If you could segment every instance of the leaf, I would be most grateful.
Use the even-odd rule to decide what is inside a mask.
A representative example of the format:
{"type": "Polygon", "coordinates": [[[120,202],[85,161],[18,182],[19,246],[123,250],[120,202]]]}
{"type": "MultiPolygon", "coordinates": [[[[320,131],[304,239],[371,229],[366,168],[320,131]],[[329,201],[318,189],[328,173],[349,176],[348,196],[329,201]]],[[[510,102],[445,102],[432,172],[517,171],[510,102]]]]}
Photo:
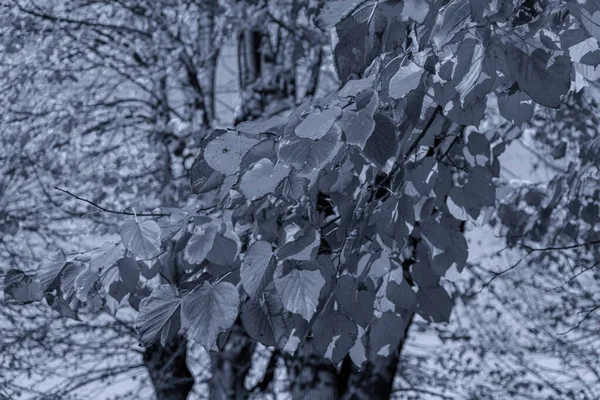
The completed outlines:
{"type": "Polygon", "coordinates": [[[313,260],[316,256],[321,240],[320,232],[310,227],[301,231],[291,240],[280,247],[276,253],[278,260],[289,260],[306,261],[313,260]]]}
{"type": "Polygon", "coordinates": [[[154,289],[150,295],[141,301],[135,324],[135,328],[138,333],[141,346],[149,346],[158,341],[164,346],[177,334],[180,329],[180,325],[181,299],[176,288],[171,285],[159,285],[154,289]]]}
{"type": "Polygon", "coordinates": [[[566,57],[557,57],[554,64],[548,68],[547,66],[550,55],[542,49],[537,49],[529,56],[515,46],[510,44],[506,46],[506,64],[511,74],[518,84],[520,89],[524,91],[536,102],[547,107],[554,108],[558,108],[561,103],[561,96],[567,93],[570,87],[570,75],[572,71],[572,66],[566,57]]]}
{"type": "Polygon", "coordinates": [[[184,259],[191,264],[199,264],[206,259],[206,257],[213,246],[217,232],[217,228],[213,225],[204,225],[198,229],[198,232],[191,236],[184,250],[184,259]]]}
{"type": "Polygon", "coordinates": [[[202,286],[196,288],[183,298],[181,312],[183,327],[188,331],[188,337],[201,345],[207,350],[216,350],[216,342],[218,334],[230,328],[233,324],[238,315],[239,299],[239,293],[235,286],[227,282],[221,282],[213,286],[208,282],[204,282],[202,286]]]}
{"type": "Polygon", "coordinates": [[[334,302],[328,302],[327,306],[319,315],[316,319],[312,328],[313,336],[309,344],[313,348],[315,353],[331,360],[334,365],[338,365],[348,353],[354,344],[358,334],[358,328],[356,324],[345,315],[341,314],[334,306],[334,302]]]}
{"type": "Polygon", "coordinates": [[[198,155],[195,159],[190,170],[190,184],[192,193],[199,194],[206,193],[219,188],[224,181],[225,177],[226,176],[212,169],[204,159],[202,155],[198,155]]]}
{"type": "Polygon", "coordinates": [[[251,134],[260,134],[270,132],[276,132],[277,130],[288,122],[288,120],[286,117],[278,116],[271,117],[267,120],[257,121],[245,121],[238,124],[235,128],[240,132],[251,134]]]}
{"type": "MultiPolygon", "coordinates": [[[[450,192],[449,196],[454,204],[465,209],[465,210],[473,219],[477,219],[483,207],[492,207],[495,205],[496,193],[492,175],[487,168],[476,166],[470,171],[467,182],[462,188],[454,186],[450,192]]],[[[454,216],[458,218],[459,215],[454,216]]]]}
{"type": "Polygon", "coordinates": [[[74,310],[78,309],[81,305],[81,304],[76,295],[77,291],[75,285],[75,281],[77,277],[84,269],[83,264],[79,263],[68,263],[61,274],[60,285],[60,289],[62,293],[62,297],[67,303],[70,308],[74,310]]]}
{"type": "Polygon", "coordinates": [[[471,14],[472,19],[476,22],[478,22],[482,20],[486,7],[485,3],[479,0],[469,0],[470,4],[471,14]]]}
{"type": "Polygon", "coordinates": [[[402,317],[394,312],[388,311],[383,313],[380,317],[374,319],[370,326],[369,333],[369,358],[372,360],[376,359],[376,355],[384,357],[388,357],[396,354],[401,340],[404,336],[406,326],[402,317]]]}
{"type": "Polygon", "coordinates": [[[109,267],[115,263],[118,259],[122,257],[124,253],[124,249],[121,243],[117,243],[109,241],[105,241],[100,248],[95,251],[93,256],[90,262],[90,266],[94,269],[104,269],[109,267]]]}
{"type": "Polygon", "coordinates": [[[236,235],[232,231],[228,231],[221,235],[216,235],[214,241],[213,246],[208,253],[206,257],[208,261],[219,266],[232,267],[240,249],[240,244],[236,235]]]}
{"type": "Polygon", "coordinates": [[[392,77],[389,82],[389,96],[397,100],[403,98],[411,92],[419,87],[424,70],[412,61],[409,64],[400,68],[392,77]]]}
{"type": "Polygon", "coordinates": [[[419,24],[423,23],[429,12],[429,5],[427,1],[419,0],[404,0],[403,2],[404,4],[402,12],[402,17],[403,21],[413,20],[419,24]]]}
{"type": "Polygon", "coordinates": [[[337,107],[329,108],[322,111],[316,110],[308,114],[296,127],[294,131],[296,136],[307,139],[316,140],[321,139],[332,127],[341,114],[341,110],[338,106],[337,107]]]}
{"type": "Polygon", "coordinates": [[[367,0],[330,0],[323,3],[321,7],[318,9],[315,20],[316,25],[322,29],[330,29],[346,17],[361,4],[367,0]]]}
{"type": "Polygon", "coordinates": [[[111,282],[108,288],[108,294],[113,298],[119,303],[121,303],[122,299],[128,294],[130,294],[130,292],[125,286],[122,281],[118,280],[111,282]]]}
{"type": "Polygon", "coordinates": [[[392,119],[386,115],[381,113],[378,113],[374,115],[375,127],[373,132],[368,139],[364,148],[364,154],[370,161],[379,167],[382,168],[390,158],[396,156],[398,148],[398,143],[395,131],[395,125],[392,119]]]}
{"type": "Polygon", "coordinates": [[[457,64],[454,70],[452,79],[454,85],[457,90],[461,104],[465,104],[465,99],[476,86],[483,69],[483,65],[485,54],[485,47],[478,41],[472,38],[468,38],[461,41],[458,47],[457,54],[457,64]]]}
{"type": "Polygon", "coordinates": [[[349,275],[342,275],[337,280],[334,292],[337,300],[341,307],[342,311],[360,326],[365,327],[371,320],[374,312],[375,290],[371,287],[367,286],[359,288],[355,278],[349,275]]]}
{"type": "Polygon", "coordinates": [[[99,280],[100,276],[99,270],[90,266],[88,266],[79,273],[75,279],[74,284],[77,299],[83,302],[87,301],[88,295],[96,282],[99,280]]]}
{"type": "MultiPolygon", "coordinates": [[[[569,10],[581,23],[589,34],[591,34],[596,39],[600,41],[600,11],[592,9],[593,13],[587,10],[584,5],[578,4],[574,2],[571,2],[567,4],[569,10]]],[[[590,4],[594,4],[592,1],[590,4]]]]}
{"type": "Polygon", "coordinates": [[[281,298],[284,307],[291,312],[299,314],[308,322],[316,311],[320,292],[326,281],[319,270],[293,269],[286,274],[281,266],[278,266],[275,274],[274,281],[275,286],[281,298]]]}
{"type": "Polygon", "coordinates": [[[337,153],[341,146],[341,131],[337,125],[333,125],[331,129],[320,139],[315,141],[310,139],[296,138],[287,139],[281,142],[278,153],[278,157],[285,163],[292,166],[298,171],[305,173],[312,173],[324,167],[337,153]]]}
{"type": "Polygon", "coordinates": [[[416,296],[415,292],[407,282],[403,279],[400,283],[393,281],[388,282],[386,289],[386,297],[395,305],[395,311],[399,313],[408,320],[411,313],[414,312],[416,305],[416,296]]]}
{"type": "Polygon", "coordinates": [[[6,272],[4,279],[4,292],[6,298],[13,298],[17,303],[24,304],[41,300],[43,297],[42,288],[39,280],[36,275],[28,274],[19,270],[11,269],[6,272]]]}
{"type": "Polygon", "coordinates": [[[500,113],[504,118],[516,125],[520,125],[531,120],[533,116],[535,106],[530,97],[525,92],[518,92],[513,95],[507,96],[498,96],[498,105],[500,113]]]}
{"type": "Polygon", "coordinates": [[[276,264],[273,257],[273,251],[271,246],[268,242],[262,241],[257,241],[251,245],[246,253],[241,265],[240,278],[244,289],[249,296],[254,299],[261,295],[264,289],[272,279],[276,264]]]}
{"type": "Polygon", "coordinates": [[[468,258],[468,246],[465,237],[459,232],[455,230],[449,229],[442,225],[429,222],[422,223],[422,236],[430,251],[431,267],[439,276],[443,276],[454,263],[459,271],[465,266],[468,258]]]}
{"type": "Polygon", "coordinates": [[[232,131],[228,131],[213,139],[206,144],[204,151],[204,158],[209,166],[216,171],[225,175],[233,175],[239,170],[242,159],[251,148],[259,142],[259,140],[242,135],[232,131]]]}
{"type": "Polygon", "coordinates": [[[383,51],[392,51],[403,43],[406,36],[406,25],[401,19],[403,2],[378,2],[368,4],[363,7],[359,7],[356,12],[339,22],[335,28],[339,41],[335,43],[333,51],[334,59],[334,66],[343,85],[351,79],[362,76],[365,71],[373,61],[383,51]]]}
{"type": "Polygon", "coordinates": [[[453,304],[452,300],[444,289],[440,287],[430,288],[424,287],[426,288],[420,288],[416,295],[417,300],[416,309],[418,314],[422,316],[425,320],[435,322],[449,322],[453,304]]]}
{"type": "Polygon", "coordinates": [[[289,202],[294,203],[298,200],[303,196],[307,194],[309,181],[305,178],[299,177],[297,173],[293,169],[288,176],[284,178],[278,187],[276,193],[282,197],[289,202]]]}
{"type": "Polygon", "coordinates": [[[157,256],[160,252],[160,233],[161,233],[159,225],[155,221],[149,220],[140,222],[136,219],[132,219],[127,221],[120,226],[120,234],[122,241],[126,248],[130,250],[134,255],[144,259],[149,259],[157,256]]]}
{"type": "Polygon", "coordinates": [[[135,292],[139,281],[140,273],[139,267],[135,259],[130,257],[125,257],[117,261],[117,265],[120,277],[123,284],[130,292],[135,292]]]}
{"type": "Polygon", "coordinates": [[[265,158],[260,160],[249,170],[242,176],[239,186],[242,193],[248,200],[253,200],[258,199],[273,193],[284,178],[289,175],[290,169],[281,163],[274,164],[268,159],[265,158]]]}
{"type": "Polygon", "coordinates": [[[459,0],[451,2],[448,6],[444,8],[443,12],[438,15],[432,38],[435,48],[439,51],[447,44],[454,42],[458,33],[465,29],[470,21],[471,7],[469,0],[459,0]]]}
{"type": "Polygon", "coordinates": [[[67,262],[65,257],[63,253],[58,253],[53,259],[47,260],[43,263],[38,273],[38,277],[40,281],[41,288],[43,292],[50,292],[59,287],[58,278],[67,262]]]}
{"type": "Polygon", "coordinates": [[[241,311],[241,319],[249,335],[254,339],[268,346],[276,346],[279,348],[284,348],[293,330],[295,329],[292,315],[284,309],[282,304],[275,290],[272,281],[265,290],[261,303],[260,301],[250,299],[243,304],[241,311]]]}

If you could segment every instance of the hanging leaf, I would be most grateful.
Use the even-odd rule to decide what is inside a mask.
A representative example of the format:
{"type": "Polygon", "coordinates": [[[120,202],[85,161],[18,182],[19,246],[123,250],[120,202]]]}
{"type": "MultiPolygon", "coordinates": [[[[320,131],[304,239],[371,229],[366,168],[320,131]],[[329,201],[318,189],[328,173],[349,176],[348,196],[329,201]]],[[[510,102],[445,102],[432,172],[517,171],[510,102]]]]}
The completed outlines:
{"type": "Polygon", "coordinates": [[[117,265],[119,273],[121,280],[124,285],[131,293],[136,291],[140,275],[139,267],[137,263],[134,258],[129,257],[125,257],[117,261],[117,265]]]}
{"type": "Polygon", "coordinates": [[[325,280],[319,270],[309,270],[294,268],[286,272],[282,266],[278,266],[275,274],[274,281],[276,289],[280,296],[284,307],[291,312],[299,314],[308,322],[316,311],[321,288],[325,285],[325,280]]]}
{"type": "Polygon", "coordinates": [[[53,259],[47,260],[42,264],[38,273],[38,278],[39,278],[41,287],[43,292],[50,292],[58,288],[60,284],[58,278],[67,262],[63,253],[58,253],[53,259]]]}
{"type": "Polygon", "coordinates": [[[400,68],[392,77],[389,82],[389,96],[397,100],[403,98],[412,91],[419,87],[424,71],[425,70],[413,62],[410,62],[409,64],[400,68]]]}
{"type": "Polygon", "coordinates": [[[289,312],[285,311],[272,282],[265,289],[263,296],[261,296],[261,301],[250,299],[243,304],[241,311],[241,319],[249,335],[254,339],[268,346],[276,346],[283,349],[295,328],[292,316],[289,312]]]}
{"type": "Polygon", "coordinates": [[[352,14],[338,23],[335,28],[339,40],[334,46],[334,62],[340,81],[344,84],[353,78],[360,77],[378,55],[383,51],[390,51],[401,45],[406,37],[406,24],[401,20],[403,6],[402,2],[375,2],[359,7],[352,14]]]}
{"type": "Polygon", "coordinates": [[[288,260],[306,261],[313,260],[316,256],[316,254],[321,241],[320,233],[316,230],[310,227],[301,231],[291,240],[280,247],[277,251],[276,255],[279,261],[288,260]]]}
{"type": "Polygon", "coordinates": [[[523,92],[518,92],[513,95],[507,96],[498,96],[498,105],[500,113],[507,120],[517,125],[519,125],[532,120],[535,106],[529,95],[523,92]]]}
{"type": "Polygon", "coordinates": [[[322,4],[318,10],[315,20],[316,25],[322,29],[330,29],[346,17],[353,11],[362,4],[366,2],[366,0],[330,0],[322,4]]]}
{"type": "Polygon", "coordinates": [[[240,278],[245,291],[251,298],[255,299],[262,294],[264,289],[272,279],[276,264],[273,255],[273,251],[271,246],[268,242],[262,241],[257,241],[251,245],[246,254],[242,263],[240,273],[240,278]]]}
{"type": "Polygon", "coordinates": [[[402,16],[404,21],[412,20],[420,24],[424,22],[429,12],[429,5],[427,1],[419,0],[404,0],[403,3],[402,16]]]}
{"type": "Polygon", "coordinates": [[[369,349],[368,353],[371,360],[376,360],[376,356],[387,357],[397,354],[400,342],[403,338],[406,327],[405,322],[401,316],[391,311],[383,312],[380,317],[374,319],[370,326],[369,335],[369,349]]]}
{"type": "Polygon", "coordinates": [[[184,250],[184,259],[191,264],[199,264],[206,259],[208,252],[212,249],[217,233],[217,227],[213,225],[205,225],[197,229],[197,233],[191,236],[184,250]]]}
{"type": "Polygon", "coordinates": [[[276,195],[277,194],[287,201],[293,203],[297,201],[303,196],[307,194],[309,181],[303,177],[299,177],[296,171],[292,169],[289,175],[282,180],[276,191],[276,195]]]}
{"type": "Polygon", "coordinates": [[[373,132],[368,139],[364,148],[364,152],[368,159],[380,168],[383,168],[388,160],[396,155],[398,150],[398,143],[395,131],[396,127],[392,119],[383,113],[379,113],[374,116],[375,127],[373,132]]]}
{"type": "MultiPolygon", "coordinates": [[[[449,197],[454,205],[461,207],[474,219],[478,218],[481,211],[484,207],[492,207],[495,205],[496,193],[492,175],[486,167],[476,166],[469,173],[467,182],[462,188],[457,186],[453,187],[449,193],[449,197]]],[[[460,218],[458,213],[453,216],[460,218]]]]}
{"type": "Polygon", "coordinates": [[[158,341],[164,346],[177,334],[180,329],[180,325],[181,299],[176,288],[171,285],[159,285],[154,289],[150,295],[141,301],[135,324],[135,328],[138,333],[141,346],[149,346],[158,341]]]}
{"type": "Polygon", "coordinates": [[[333,125],[331,129],[319,140],[296,138],[287,139],[280,144],[278,155],[283,162],[294,167],[297,171],[301,171],[306,174],[316,172],[326,165],[337,153],[341,146],[341,131],[337,125],[333,125]]]}
{"type": "Polygon", "coordinates": [[[483,66],[485,55],[485,49],[481,42],[472,38],[468,38],[460,42],[457,52],[457,63],[452,78],[453,83],[459,95],[460,103],[465,104],[465,99],[475,87],[483,70],[483,66]]]}
{"type": "Polygon", "coordinates": [[[239,293],[235,286],[227,282],[221,282],[213,286],[208,282],[204,282],[203,284],[192,291],[183,298],[181,312],[183,327],[188,331],[188,337],[201,345],[207,350],[217,350],[216,343],[218,334],[230,328],[233,324],[238,315],[239,299],[239,293]]]}
{"type": "Polygon", "coordinates": [[[358,286],[355,278],[350,275],[343,275],[337,279],[334,293],[341,307],[343,312],[359,325],[365,328],[371,320],[374,311],[375,291],[371,283],[360,288],[358,286]]]}
{"type": "Polygon", "coordinates": [[[250,138],[244,135],[241,135],[233,131],[228,131],[209,141],[206,145],[204,151],[204,158],[207,164],[214,170],[225,175],[233,175],[239,170],[241,161],[250,149],[260,141],[258,139],[250,138]]]}
{"type": "Polygon", "coordinates": [[[312,328],[313,336],[310,345],[314,348],[316,353],[332,361],[334,365],[339,364],[348,353],[354,344],[358,334],[358,327],[351,319],[335,310],[334,303],[330,301],[327,306],[315,321],[312,328]]]}
{"type": "Polygon", "coordinates": [[[236,126],[236,130],[240,132],[251,134],[260,134],[270,132],[276,132],[284,125],[288,122],[287,118],[280,116],[275,116],[267,120],[257,121],[245,121],[240,123],[236,126]]]}
{"type": "Polygon", "coordinates": [[[417,302],[416,307],[417,313],[423,317],[426,320],[434,322],[449,322],[453,304],[452,300],[444,289],[440,287],[431,288],[425,287],[424,288],[420,288],[416,295],[417,302]]]}
{"type": "Polygon", "coordinates": [[[14,269],[11,269],[6,272],[4,279],[4,291],[6,299],[13,298],[17,303],[24,304],[41,300],[43,297],[42,288],[40,282],[35,275],[27,274],[25,272],[14,269]]]}
{"type": "Polygon", "coordinates": [[[119,259],[123,256],[125,250],[121,243],[117,243],[109,241],[105,241],[99,249],[95,251],[90,262],[90,266],[94,269],[104,269],[109,267],[115,263],[119,259]]]}
{"type": "Polygon", "coordinates": [[[436,50],[441,50],[446,45],[454,42],[456,39],[459,33],[465,29],[470,21],[471,11],[470,0],[458,0],[452,2],[442,10],[444,11],[437,15],[437,21],[432,35],[432,39],[436,50]]]}
{"type": "Polygon", "coordinates": [[[62,293],[62,298],[66,301],[68,305],[71,309],[76,310],[82,306],[81,301],[77,298],[76,294],[77,290],[75,286],[75,281],[78,276],[84,269],[84,265],[80,263],[73,263],[69,262],[65,267],[61,274],[60,285],[60,290],[62,293]]]}
{"type": "Polygon", "coordinates": [[[242,193],[248,200],[256,200],[273,193],[281,182],[290,172],[290,168],[285,166],[281,163],[273,164],[270,160],[265,158],[260,160],[249,170],[242,176],[239,186],[242,193]]]}
{"type": "Polygon", "coordinates": [[[235,260],[239,254],[240,248],[239,240],[233,231],[226,231],[224,234],[216,235],[214,241],[213,245],[206,256],[206,259],[210,262],[219,266],[223,266],[232,268],[235,260]]]}
{"type": "Polygon", "coordinates": [[[598,40],[600,41],[600,10],[598,10],[598,5],[594,1],[590,1],[584,5],[573,2],[569,2],[567,6],[569,10],[581,23],[588,33],[598,40]]]}
{"type": "Polygon", "coordinates": [[[204,159],[202,155],[198,155],[195,159],[190,170],[190,184],[192,193],[199,194],[203,194],[219,188],[224,181],[225,176],[211,168],[207,162],[204,159]]]}
{"type": "Polygon", "coordinates": [[[322,111],[316,110],[307,115],[295,128],[295,135],[301,138],[316,140],[321,139],[332,127],[341,114],[341,110],[338,106],[337,107],[329,108],[322,111]]]}
{"type": "Polygon", "coordinates": [[[144,259],[148,259],[156,257],[160,252],[160,233],[161,233],[159,225],[155,221],[149,220],[141,222],[135,218],[127,221],[120,226],[120,235],[123,243],[127,249],[131,251],[134,255],[144,259]]]}
{"type": "Polygon", "coordinates": [[[375,122],[372,116],[362,110],[358,112],[344,110],[342,116],[338,122],[339,127],[341,128],[344,134],[346,143],[359,147],[362,150],[375,127],[375,122]]]}
{"type": "Polygon", "coordinates": [[[99,270],[94,268],[90,266],[86,266],[84,270],[80,272],[75,279],[74,284],[77,299],[83,302],[87,301],[89,295],[96,282],[99,280],[100,276],[99,270]]]}
{"type": "Polygon", "coordinates": [[[506,46],[506,60],[507,66],[511,74],[518,84],[520,89],[524,91],[536,102],[547,107],[554,108],[558,108],[561,103],[561,96],[567,93],[570,87],[570,76],[573,68],[567,57],[559,56],[554,60],[554,64],[548,67],[550,54],[541,49],[536,49],[530,56],[515,46],[510,44],[506,46]]]}

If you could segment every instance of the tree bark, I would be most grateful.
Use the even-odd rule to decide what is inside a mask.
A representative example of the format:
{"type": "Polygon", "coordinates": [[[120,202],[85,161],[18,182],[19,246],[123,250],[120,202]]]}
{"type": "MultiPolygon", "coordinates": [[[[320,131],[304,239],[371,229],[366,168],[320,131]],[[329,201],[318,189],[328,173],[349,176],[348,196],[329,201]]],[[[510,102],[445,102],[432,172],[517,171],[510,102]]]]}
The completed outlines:
{"type": "Polygon", "coordinates": [[[288,389],[293,400],[334,400],[339,399],[340,394],[338,388],[338,374],[334,365],[327,360],[317,356],[299,356],[286,356],[286,365],[289,385],[288,389]]]}
{"type": "Polygon", "coordinates": [[[367,361],[360,370],[347,355],[343,362],[340,373],[340,385],[343,389],[339,400],[387,400],[391,398],[393,390],[394,379],[396,375],[399,361],[406,341],[408,337],[408,333],[413,320],[414,313],[411,313],[406,324],[404,334],[395,354],[386,358],[382,357],[376,362],[367,361]]]}
{"type": "Polygon", "coordinates": [[[178,335],[164,347],[159,344],[154,344],[146,348],[143,357],[143,362],[147,369],[154,388],[157,400],[186,400],[194,384],[194,378],[187,365],[186,355],[187,353],[186,340],[184,336],[178,335]]]}
{"type": "Polygon", "coordinates": [[[245,386],[245,379],[252,365],[252,356],[255,349],[255,343],[245,332],[240,320],[238,319],[232,328],[221,351],[211,353],[211,366],[212,376],[209,382],[210,394],[209,396],[210,400],[241,400],[250,398],[250,392],[245,386]]]}

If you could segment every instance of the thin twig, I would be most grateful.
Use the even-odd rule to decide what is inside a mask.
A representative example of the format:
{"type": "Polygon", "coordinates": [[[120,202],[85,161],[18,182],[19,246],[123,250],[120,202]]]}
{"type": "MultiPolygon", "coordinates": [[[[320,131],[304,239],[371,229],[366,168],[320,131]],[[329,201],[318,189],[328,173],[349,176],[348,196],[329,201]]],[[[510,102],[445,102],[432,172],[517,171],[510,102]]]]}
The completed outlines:
{"type": "Polygon", "coordinates": [[[64,189],[55,186],[54,189],[55,189],[71,196],[78,200],[85,202],[99,209],[104,212],[109,213],[121,215],[125,215],[143,217],[167,217],[172,214],[156,213],[136,213],[124,211],[119,211],[108,209],[97,204],[89,200],[76,195],[64,189]]]}

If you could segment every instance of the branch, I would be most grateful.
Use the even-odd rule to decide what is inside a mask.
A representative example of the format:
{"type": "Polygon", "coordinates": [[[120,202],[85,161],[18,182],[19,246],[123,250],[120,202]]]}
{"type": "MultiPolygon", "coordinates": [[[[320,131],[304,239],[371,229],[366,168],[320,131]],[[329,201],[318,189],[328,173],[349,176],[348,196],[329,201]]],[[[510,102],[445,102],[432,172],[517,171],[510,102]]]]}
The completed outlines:
{"type": "Polygon", "coordinates": [[[442,112],[442,107],[438,105],[433,112],[422,132],[421,132],[417,138],[413,143],[408,150],[405,157],[409,157],[412,152],[416,149],[419,144],[419,143],[428,131],[435,120],[438,114],[442,112]]]}
{"type": "Polygon", "coordinates": [[[567,250],[584,247],[588,247],[600,244],[600,240],[584,243],[565,246],[553,246],[542,248],[534,248],[530,246],[523,243],[517,243],[515,244],[526,249],[531,252],[550,251],[554,250],[558,251],[563,250],[567,250]]]}
{"type": "Polygon", "coordinates": [[[69,195],[73,197],[78,200],[85,202],[99,209],[104,212],[109,213],[121,215],[125,215],[143,217],[167,217],[172,214],[154,213],[136,213],[124,211],[118,211],[105,208],[87,199],[78,196],[64,189],[58,187],[54,187],[54,189],[69,195]]]}
{"type": "MultiPolygon", "coordinates": [[[[587,311],[582,319],[575,325],[567,330],[568,331],[557,333],[560,335],[564,335],[569,333],[580,327],[583,322],[593,313],[599,309],[600,309],[600,304],[595,306],[587,311]]],[[[582,311],[577,314],[580,314],[584,312],[585,311],[582,311]]]]}

